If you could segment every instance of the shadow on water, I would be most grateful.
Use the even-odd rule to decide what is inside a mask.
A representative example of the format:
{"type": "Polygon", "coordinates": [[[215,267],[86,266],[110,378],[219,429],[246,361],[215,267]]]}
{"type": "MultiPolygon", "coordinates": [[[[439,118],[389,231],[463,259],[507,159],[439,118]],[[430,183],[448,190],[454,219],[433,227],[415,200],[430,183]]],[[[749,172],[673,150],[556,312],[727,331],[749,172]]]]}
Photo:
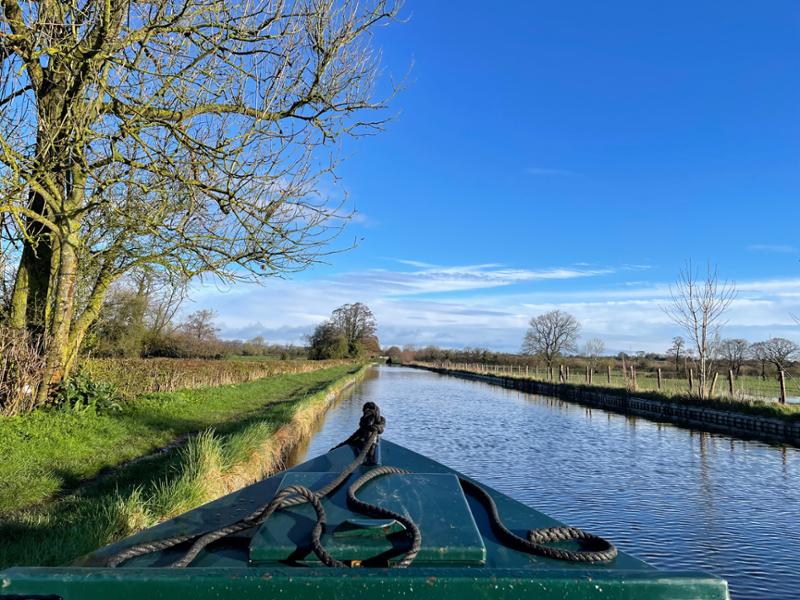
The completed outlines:
{"type": "Polygon", "coordinates": [[[370,378],[341,397],[327,415],[318,432],[292,459],[297,462],[322,453],[354,431],[364,401],[378,402],[387,420],[386,438],[436,459],[561,520],[612,539],[623,549],[663,569],[708,571],[728,579],[734,599],[800,599],[800,449],[693,430],[480,383],[405,368],[381,366],[370,378]]]}

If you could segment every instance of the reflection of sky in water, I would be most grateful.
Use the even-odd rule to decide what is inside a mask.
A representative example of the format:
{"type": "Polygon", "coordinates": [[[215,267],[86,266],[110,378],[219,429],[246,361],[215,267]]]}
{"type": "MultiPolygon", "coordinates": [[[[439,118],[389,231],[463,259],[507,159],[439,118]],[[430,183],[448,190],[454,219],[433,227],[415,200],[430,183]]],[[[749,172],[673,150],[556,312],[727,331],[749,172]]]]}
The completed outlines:
{"type": "Polygon", "coordinates": [[[800,598],[800,459],[800,450],[699,432],[589,408],[552,399],[410,369],[384,367],[340,400],[309,445],[307,456],[321,454],[356,430],[362,403],[371,399],[379,404],[388,421],[385,437],[466,473],[562,521],[593,531],[615,541],[621,548],[661,568],[705,570],[729,579],[734,599],[800,598]]]}

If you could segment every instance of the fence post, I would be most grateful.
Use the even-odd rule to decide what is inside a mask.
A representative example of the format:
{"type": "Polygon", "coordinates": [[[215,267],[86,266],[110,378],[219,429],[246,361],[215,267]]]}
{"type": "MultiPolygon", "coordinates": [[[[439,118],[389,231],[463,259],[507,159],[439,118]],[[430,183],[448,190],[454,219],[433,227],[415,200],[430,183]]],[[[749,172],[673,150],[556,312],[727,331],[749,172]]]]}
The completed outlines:
{"type": "Polygon", "coordinates": [[[787,400],[787,397],[785,381],[785,375],[784,370],[781,369],[779,372],[780,390],[780,403],[785,404],[787,400]]]}
{"type": "Polygon", "coordinates": [[[586,382],[587,384],[590,383],[590,377],[589,370],[590,372],[590,367],[587,363],[586,368],[586,382]]]}
{"type": "Polygon", "coordinates": [[[611,382],[611,376],[612,368],[610,364],[608,364],[607,367],[607,382],[610,386],[611,382]]]}
{"type": "Polygon", "coordinates": [[[657,370],[657,386],[659,391],[663,390],[662,389],[662,371],[660,367],[657,370]]]}
{"type": "Polygon", "coordinates": [[[526,379],[529,375],[529,365],[526,365],[525,368],[525,373],[526,379]]]}
{"type": "Polygon", "coordinates": [[[714,375],[712,379],[711,387],[709,393],[709,397],[712,397],[714,393],[718,378],[718,372],[715,371],[714,375]]]}
{"type": "Polygon", "coordinates": [[[729,393],[731,397],[734,397],[735,392],[734,391],[734,381],[733,370],[729,369],[728,373],[729,389],[729,393]]]}

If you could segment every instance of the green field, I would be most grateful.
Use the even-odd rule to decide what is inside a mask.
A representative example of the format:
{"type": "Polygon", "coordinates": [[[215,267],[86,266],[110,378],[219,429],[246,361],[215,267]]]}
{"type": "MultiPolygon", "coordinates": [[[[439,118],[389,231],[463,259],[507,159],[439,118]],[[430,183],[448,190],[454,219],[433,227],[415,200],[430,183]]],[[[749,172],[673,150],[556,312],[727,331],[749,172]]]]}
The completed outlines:
{"type": "MultiPolygon", "coordinates": [[[[760,377],[742,377],[734,381],[734,394],[730,395],[727,379],[718,378],[714,396],[702,399],[697,392],[697,381],[693,394],[689,389],[687,379],[662,379],[662,390],[658,389],[657,373],[637,373],[635,391],[630,381],[623,378],[620,371],[612,372],[611,383],[608,382],[606,371],[594,374],[591,387],[587,384],[585,368],[577,373],[573,369],[566,383],[614,393],[638,395],[642,397],[683,403],[751,414],[757,414],[791,420],[800,419],[800,403],[794,401],[784,404],[778,403],[778,383],[770,380],[763,381],[760,377]]],[[[451,364],[444,368],[459,371],[545,381],[544,369],[538,370],[529,368],[526,373],[525,367],[494,365],[475,367],[468,365],[451,364]]],[[[796,379],[788,379],[787,384],[787,396],[798,395],[796,379]]],[[[441,365],[427,363],[412,363],[441,369],[441,365]]],[[[558,383],[558,372],[556,368],[555,382],[558,383]]]]}
{"type": "MultiPolygon", "coordinates": [[[[780,388],[777,379],[773,377],[762,379],[756,376],[742,376],[734,379],[734,392],[731,396],[727,375],[720,374],[715,387],[714,396],[722,398],[778,400],[780,393],[780,388]]],[[[684,379],[671,379],[663,378],[661,391],[667,394],[685,394],[689,392],[688,381],[684,379]]],[[[624,388],[629,385],[629,380],[623,378],[619,372],[613,374],[609,385],[605,371],[593,374],[593,383],[599,385],[624,388]]],[[[638,390],[651,391],[658,391],[658,381],[656,373],[646,372],[636,374],[636,385],[638,390]]],[[[800,396],[800,380],[788,377],[786,381],[787,396],[800,396]]],[[[585,372],[577,373],[571,372],[568,382],[578,384],[586,383],[585,372]]],[[[694,384],[697,390],[698,380],[694,384]]]]}
{"type": "MultiPolygon", "coordinates": [[[[734,379],[734,391],[731,395],[727,373],[719,372],[713,396],[722,399],[778,401],[780,394],[780,385],[774,373],[769,373],[763,380],[760,376],[744,375],[734,379]]],[[[545,381],[545,368],[529,368],[526,373],[525,367],[496,365],[489,365],[486,372],[493,374],[517,376],[525,376],[539,380],[545,381]]],[[[630,388],[630,378],[623,377],[620,369],[613,369],[609,383],[605,367],[599,366],[593,376],[593,384],[606,387],[623,388],[630,388]]],[[[687,378],[680,379],[663,377],[661,391],[668,395],[684,395],[690,392],[687,378]]],[[[649,370],[636,372],[636,389],[640,391],[659,391],[657,373],[649,370]]],[[[788,398],[800,397],[800,379],[787,372],[785,381],[788,398]]],[[[567,382],[573,384],[586,384],[586,367],[571,368],[567,382]]],[[[558,382],[558,367],[554,368],[554,378],[558,382]]],[[[695,376],[694,385],[696,394],[699,383],[695,376]]],[[[465,365],[452,364],[452,368],[461,368],[465,365]]]]}

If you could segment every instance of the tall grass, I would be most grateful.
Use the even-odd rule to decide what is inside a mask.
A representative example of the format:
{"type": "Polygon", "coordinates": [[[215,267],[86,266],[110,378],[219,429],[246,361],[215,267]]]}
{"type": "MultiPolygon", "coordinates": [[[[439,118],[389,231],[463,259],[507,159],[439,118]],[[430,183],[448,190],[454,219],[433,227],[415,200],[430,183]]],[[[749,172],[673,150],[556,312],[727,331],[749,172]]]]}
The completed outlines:
{"type": "Polygon", "coordinates": [[[282,375],[234,385],[148,394],[122,404],[121,410],[108,411],[40,410],[0,420],[0,515],[67,493],[83,480],[175,442],[180,437],[213,427],[223,434],[241,430],[246,425],[280,418],[287,407],[351,372],[357,366],[350,364],[306,373],[282,375]]]}
{"type": "Polygon", "coordinates": [[[253,422],[233,433],[223,434],[210,428],[188,439],[186,444],[165,457],[154,459],[155,465],[136,465],[123,469],[108,481],[102,481],[63,499],[35,508],[14,513],[0,526],[0,567],[12,565],[56,565],[75,560],[97,548],[180,514],[275,472],[284,467],[284,461],[294,447],[309,435],[338,392],[362,376],[367,368],[363,367],[334,380],[321,389],[294,402],[273,405],[264,420],[253,422]]]}

